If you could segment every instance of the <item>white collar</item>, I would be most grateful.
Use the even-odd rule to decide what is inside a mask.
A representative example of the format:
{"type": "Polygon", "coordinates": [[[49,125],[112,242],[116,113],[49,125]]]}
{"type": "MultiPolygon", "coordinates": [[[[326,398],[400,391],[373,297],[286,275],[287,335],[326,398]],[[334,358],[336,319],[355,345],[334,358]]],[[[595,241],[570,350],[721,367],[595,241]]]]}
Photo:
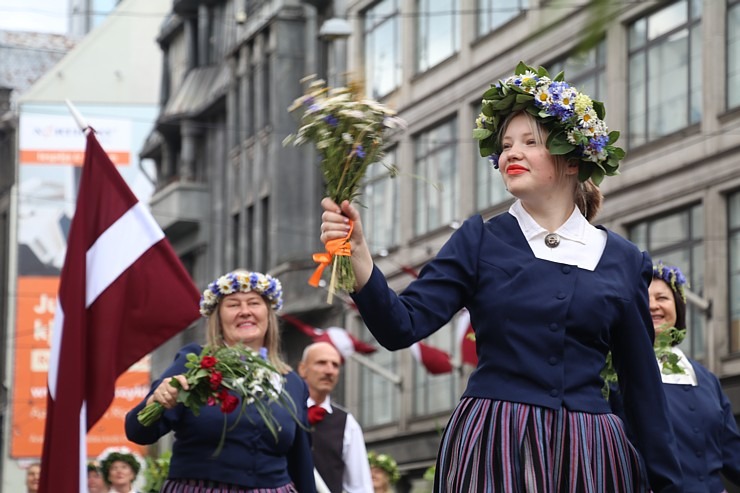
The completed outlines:
{"type": "MultiPolygon", "coordinates": [[[[670,349],[674,354],[678,355],[679,359],[677,364],[682,369],[684,373],[678,374],[664,374],[661,370],[661,379],[664,384],[679,384],[697,386],[698,383],[695,371],[691,363],[682,350],[675,346],[670,349]]],[[[658,361],[659,366],[662,370],[662,363],[658,361]]]]}
{"type": "MultiPolygon", "coordinates": [[[[565,223],[558,228],[555,232],[562,238],[584,244],[586,243],[586,228],[589,224],[578,208],[574,206],[574,210],[565,223]]],[[[539,236],[544,236],[550,232],[538,224],[524,208],[520,200],[517,199],[509,208],[509,213],[516,218],[524,235],[528,242],[539,236]]]]}
{"type": "MultiPolygon", "coordinates": [[[[323,408],[329,413],[333,413],[333,409],[331,405],[331,400],[330,396],[327,396],[325,400],[321,403],[317,405],[323,408]]],[[[307,400],[307,406],[310,407],[317,404],[310,396],[307,400]]]]}

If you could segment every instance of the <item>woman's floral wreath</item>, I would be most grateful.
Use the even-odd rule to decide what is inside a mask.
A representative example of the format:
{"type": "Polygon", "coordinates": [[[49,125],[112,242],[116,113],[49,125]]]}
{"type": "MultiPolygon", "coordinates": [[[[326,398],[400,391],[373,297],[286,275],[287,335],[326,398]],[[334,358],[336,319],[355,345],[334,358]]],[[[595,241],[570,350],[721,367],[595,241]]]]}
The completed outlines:
{"type": "Polygon", "coordinates": [[[498,82],[484,93],[481,112],[477,119],[473,135],[479,142],[481,156],[489,158],[498,169],[498,158],[501,153],[500,130],[507,116],[515,112],[523,111],[535,117],[549,132],[546,145],[552,155],[560,155],[569,160],[576,160],[579,164],[578,179],[583,182],[590,178],[596,185],[600,184],[604,177],[618,174],[619,161],[624,158],[624,150],[613,145],[619,137],[619,131],[609,132],[604,120],[605,110],[603,103],[595,101],[564,81],[563,71],[551,79],[547,70],[541,67],[536,70],[520,61],[514,75],[498,82]]]}
{"type": "Polygon", "coordinates": [[[207,317],[211,315],[220,301],[224,296],[238,292],[256,292],[270,301],[272,308],[276,311],[281,310],[283,303],[283,293],[280,281],[272,276],[256,272],[247,272],[237,271],[226,274],[211,282],[203,292],[200,302],[200,312],[203,317],[207,317]]]}
{"type": "Polygon", "coordinates": [[[688,285],[687,279],[678,267],[666,265],[660,261],[655,265],[653,267],[653,278],[660,279],[667,283],[674,292],[680,295],[683,301],[686,302],[686,296],[685,289],[688,285]]]}
{"type": "Polygon", "coordinates": [[[142,457],[126,447],[108,447],[99,455],[97,460],[100,465],[101,473],[105,482],[109,483],[108,475],[110,468],[115,461],[121,461],[126,463],[131,467],[134,472],[134,476],[137,477],[140,471],[145,468],[145,463],[142,457]]]}
{"type": "Polygon", "coordinates": [[[392,457],[386,454],[378,454],[371,450],[368,454],[368,460],[371,467],[377,467],[383,470],[387,473],[391,483],[396,483],[400,478],[400,474],[397,463],[392,457]]]}

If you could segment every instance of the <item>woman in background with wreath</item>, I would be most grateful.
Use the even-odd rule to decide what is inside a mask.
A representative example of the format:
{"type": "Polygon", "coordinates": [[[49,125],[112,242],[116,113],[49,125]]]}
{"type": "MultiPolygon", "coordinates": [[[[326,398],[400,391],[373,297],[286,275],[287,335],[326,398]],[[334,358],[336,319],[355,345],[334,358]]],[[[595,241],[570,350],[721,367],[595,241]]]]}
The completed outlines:
{"type": "Polygon", "coordinates": [[[678,346],[685,336],[687,325],[685,289],[688,281],[678,267],[659,263],[653,268],[653,280],[649,288],[650,306],[656,334],[668,330],[674,334],[671,354],[662,358],[661,364],[675,365],[680,371],[662,371],[661,376],[668,405],[669,416],[676,435],[679,457],[686,482],[686,493],[718,493],[725,492],[722,476],[736,486],[740,486],[740,435],[729,400],[723,391],[719,379],[701,364],[685,355],[678,346]]]}
{"type": "Polygon", "coordinates": [[[134,485],[139,473],[144,468],[144,463],[142,457],[125,447],[112,447],[103,451],[98,458],[101,474],[104,481],[108,488],[109,493],[140,493],[134,485]]]}
{"type": "Polygon", "coordinates": [[[396,461],[390,456],[386,454],[379,454],[371,450],[368,454],[368,460],[370,465],[372,482],[375,493],[393,493],[392,485],[396,483],[400,478],[400,474],[396,461]]]}
{"type": "Polygon", "coordinates": [[[321,239],[324,243],[349,236],[352,267],[357,278],[352,298],[374,337],[390,351],[408,347],[443,327],[461,308],[468,308],[474,328],[479,362],[444,432],[436,466],[434,492],[614,492],[681,492],[683,480],[650,336],[653,330],[647,301],[653,263],[648,255],[614,232],[589,224],[600,209],[602,196],[597,186],[605,176],[614,175],[625,152],[614,145],[619,132],[609,132],[604,122],[604,107],[564,81],[562,73],[551,79],[547,71],[520,63],[513,75],[492,86],[484,95],[474,137],[480,141],[481,155],[488,156],[516,200],[507,212],[485,221],[479,214],[465,221],[401,294],[395,293],[373,261],[357,210],[348,200],[338,205],[328,198],[322,199],[321,239]],[[600,376],[610,349],[624,397],[633,410],[628,417],[636,439],[629,441],[622,421],[613,413],[601,393],[603,382],[600,376]]]}
{"type": "MultiPolygon", "coordinates": [[[[160,491],[165,493],[316,493],[307,417],[308,390],[304,381],[282,360],[277,313],[283,305],[283,290],[279,280],[265,273],[235,270],[217,278],[204,290],[200,303],[200,314],[207,319],[207,345],[214,348],[243,345],[265,355],[266,360],[284,376],[283,392],[290,396],[292,410],[273,402],[268,405],[277,425],[272,431],[258,412],[254,403],[246,405],[244,419],[240,419],[240,411],[224,412],[215,405],[202,405],[197,416],[177,400],[180,389],[189,390],[185,376],[188,354],[201,354],[202,347],[195,343],[183,347],[177,354],[173,363],[152,385],[149,394],[127,414],[125,427],[128,439],[143,445],[151,444],[167,433],[174,432],[174,440],[167,479],[160,491]],[[162,418],[151,426],[143,426],[137,417],[140,410],[155,401],[165,408],[162,418]],[[213,456],[225,426],[229,426],[221,451],[213,456]]],[[[228,396],[238,398],[231,390],[228,396]]]]}

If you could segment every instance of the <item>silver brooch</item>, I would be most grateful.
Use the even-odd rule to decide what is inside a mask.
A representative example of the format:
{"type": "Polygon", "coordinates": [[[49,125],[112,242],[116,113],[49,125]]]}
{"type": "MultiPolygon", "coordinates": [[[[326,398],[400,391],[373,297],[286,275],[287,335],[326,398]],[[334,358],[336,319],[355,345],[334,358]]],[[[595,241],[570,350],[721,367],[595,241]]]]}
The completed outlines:
{"type": "Polygon", "coordinates": [[[560,243],[560,238],[558,234],[554,233],[548,233],[544,238],[544,242],[546,246],[550,248],[554,248],[558,246],[560,243]]]}

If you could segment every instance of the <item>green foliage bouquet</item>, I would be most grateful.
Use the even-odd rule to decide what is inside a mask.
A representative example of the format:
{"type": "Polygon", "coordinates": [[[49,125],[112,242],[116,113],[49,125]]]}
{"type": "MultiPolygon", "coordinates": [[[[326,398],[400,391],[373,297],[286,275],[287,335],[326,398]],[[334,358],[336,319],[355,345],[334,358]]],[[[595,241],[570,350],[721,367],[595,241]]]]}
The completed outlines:
{"type": "MultiPolygon", "coordinates": [[[[296,411],[296,407],[290,396],[284,390],[284,378],[267,360],[266,349],[262,348],[261,355],[242,345],[228,347],[224,346],[215,347],[205,346],[200,354],[188,353],[185,367],[188,369],[184,375],[189,385],[189,390],[182,389],[178,380],[172,379],[169,384],[179,389],[177,401],[190,409],[195,416],[199,416],[202,405],[219,406],[224,415],[224,426],[222,435],[214,455],[218,455],[223,447],[226,433],[237,425],[248,405],[254,405],[260,417],[276,440],[280,425],[271,413],[270,404],[276,403],[287,409],[295,421],[300,424],[296,411]],[[231,426],[227,428],[227,414],[236,410],[241,399],[241,408],[236,420],[231,426]],[[232,395],[229,391],[235,393],[238,397],[232,395]]],[[[138,413],[137,418],[142,425],[149,426],[156,422],[166,410],[159,402],[151,402],[138,413]]]]}
{"type": "Polygon", "coordinates": [[[146,468],[144,471],[144,477],[146,481],[143,491],[146,493],[158,493],[161,489],[168,475],[169,471],[171,456],[172,455],[171,451],[165,451],[160,457],[156,458],[148,456],[145,458],[146,462],[146,468]]]}
{"type": "MultiPolygon", "coordinates": [[[[301,145],[310,141],[321,156],[320,166],[325,180],[327,195],[339,204],[345,200],[351,201],[359,195],[361,182],[369,165],[378,161],[382,158],[384,134],[393,129],[405,128],[405,124],[393,111],[377,102],[361,97],[361,89],[358,84],[335,88],[327,87],[323,80],[317,80],[312,76],[300,81],[308,84],[304,94],[295,100],[288,110],[300,114],[300,126],[297,133],[289,135],[284,141],[284,145],[301,145]]],[[[346,238],[327,242],[326,253],[314,254],[314,260],[320,265],[309,281],[312,286],[318,286],[323,270],[329,263],[333,263],[329,294],[329,302],[336,288],[350,293],[354,288],[355,278],[350,261],[349,238],[351,231],[346,238]]]]}
{"type": "MultiPolygon", "coordinates": [[[[679,364],[680,356],[671,350],[672,347],[682,342],[686,334],[686,330],[673,327],[669,327],[659,331],[656,330],[656,334],[654,344],[654,351],[660,367],[661,373],[666,374],[685,374],[684,370],[679,364]]],[[[607,355],[606,363],[601,372],[601,376],[604,382],[602,389],[602,393],[605,399],[609,399],[612,384],[616,384],[619,381],[613,364],[611,351],[607,355]]]]}

